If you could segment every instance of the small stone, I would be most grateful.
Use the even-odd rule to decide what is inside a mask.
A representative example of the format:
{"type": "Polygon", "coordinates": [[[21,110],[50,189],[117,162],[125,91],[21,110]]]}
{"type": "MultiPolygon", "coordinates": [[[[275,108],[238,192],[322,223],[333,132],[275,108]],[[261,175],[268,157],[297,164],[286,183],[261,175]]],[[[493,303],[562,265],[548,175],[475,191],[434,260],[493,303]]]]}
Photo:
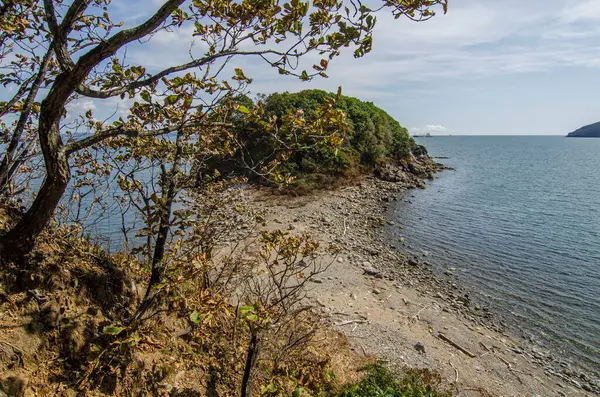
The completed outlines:
{"type": "Polygon", "coordinates": [[[378,289],[374,289],[373,288],[372,293],[377,295],[381,294],[381,291],[378,289]]]}
{"type": "Polygon", "coordinates": [[[582,384],[582,389],[586,391],[591,392],[593,391],[591,387],[586,383],[582,384]]]}
{"type": "Polygon", "coordinates": [[[88,314],[92,316],[96,316],[98,313],[98,309],[94,307],[90,306],[87,310],[87,314],[88,314]]]}
{"type": "Polygon", "coordinates": [[[380,272],[375,269],[370,262],[364,262],[361,267],[363,271],[364,274],[375,277],[380,277],[381,279],[381,275],[380,272]]]}
{"type": "Polygon", "coordinates": [[[318,278],[313,278],[310,280],[314,283],[321,284],[323,283],[323,280],[318,278]]]}
{"type": "Polygon", "coordinates": [[[60,314],[60,307],[57,302],[50,301],[43,304],[40,308],[40,321],[45,325],[51,329],[57,327],[60,322],[61,315],[60,314]]]}
{"type": "Polygon", "coordinates": [[[422,343],[418,342],[414,345],[415,350],[421,354],[426,354],[425,350],[425,346],[422,343]]]}

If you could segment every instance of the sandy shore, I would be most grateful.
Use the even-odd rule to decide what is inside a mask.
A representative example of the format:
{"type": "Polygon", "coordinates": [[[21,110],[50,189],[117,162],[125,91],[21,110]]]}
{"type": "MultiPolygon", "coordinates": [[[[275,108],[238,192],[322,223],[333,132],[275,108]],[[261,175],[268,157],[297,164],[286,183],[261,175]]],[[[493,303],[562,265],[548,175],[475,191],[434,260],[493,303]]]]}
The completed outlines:
{"type": "MultiPolygon", "coordinates": [[[[344,333],[357,353],[379,357],[395,370],[405,367],[432,369],[440,373],[445,383],[452,388],[457,396],[590,396],[599,394],[592,385],[578,375],[566,376],[553,368],[548,357],[495,326],[491,315],[470,301],[463,290],[449,279],[443,280],[435,276],[422,261],[398,251],[387,242],[381,228],[390,222],[382,217],[407,187],[401,183],[385,182],[368,177],[358,185],[301,197],[277,196],[262,192],[252,192],[250,202],[255,209],[265,211],[269,228],[287,229],[296,233],[309,233],[322,243],[336,243],[342,246],[341,254],[311,287],[310,296],[331,325],[344,333]]],[[[325,263],[333,258],[324,258],[325,263]]]]}

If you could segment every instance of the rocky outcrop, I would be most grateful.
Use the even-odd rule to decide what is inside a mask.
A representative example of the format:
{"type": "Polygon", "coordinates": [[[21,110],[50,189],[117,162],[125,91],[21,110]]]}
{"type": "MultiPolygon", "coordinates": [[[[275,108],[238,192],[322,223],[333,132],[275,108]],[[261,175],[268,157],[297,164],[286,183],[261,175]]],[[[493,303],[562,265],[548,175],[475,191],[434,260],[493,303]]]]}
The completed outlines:
{"type": "Polygon", "coordinates": [[[379,164],[375,170],[375,175],[383,181],[400,183],[404,184],[406,188],[415,187],[424,187],[424,179],[433,179],[436,172],[449,168],[440,163],[436,163],[427,153],[427,150],[422,146],[418,146],[413,150],[409,159],[399,164],[396,164],[388,162],[379,164]]]}
{"type": "Polygon", "coordinates": [[[584,126],[568,134],[567,137],[571,137],[592,138],[600,138],[600,122],[584,126]]]}

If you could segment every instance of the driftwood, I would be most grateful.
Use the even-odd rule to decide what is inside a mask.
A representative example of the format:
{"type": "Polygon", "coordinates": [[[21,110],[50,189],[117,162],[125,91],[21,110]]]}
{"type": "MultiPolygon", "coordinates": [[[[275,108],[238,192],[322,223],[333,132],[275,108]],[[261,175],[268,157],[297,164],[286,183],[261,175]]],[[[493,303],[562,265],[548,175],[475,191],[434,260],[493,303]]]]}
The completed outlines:
{"type": "Polygon", "coordinates": [[[471,358],[475,358],[477,356],[465,348],[456,343],[443,334],[444,333],[439,332],[437,337],[448,343],[471,358]]]}
{"type": "Polygon", "coordinates": [[[456,367],[452,364],[450,360],[448,362],[450,366],[454,369],[455,373],[455,377],[454,384],[456,385],[458,382],[458,371],[456,367]]]}
{"type": "Polygon", "coordinates": [[[352,324],[363,324],[367,322],[364,320],[349,320],[347,321],[343,321],[339,323],[333,324],[336,326],[342,326],[352,324]]]}

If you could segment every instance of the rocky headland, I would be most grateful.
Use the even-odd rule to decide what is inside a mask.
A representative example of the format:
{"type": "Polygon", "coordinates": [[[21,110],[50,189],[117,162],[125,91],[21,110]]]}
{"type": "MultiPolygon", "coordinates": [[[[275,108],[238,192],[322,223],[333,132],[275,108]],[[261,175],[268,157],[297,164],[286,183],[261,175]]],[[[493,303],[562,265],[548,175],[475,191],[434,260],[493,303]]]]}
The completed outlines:
{"type": "Polygon", "coordinates": [[[571,137],[592,138],[600,138],[600,122],[599,122],[584,126],[568,134],[567,137],[571,137]]]}

